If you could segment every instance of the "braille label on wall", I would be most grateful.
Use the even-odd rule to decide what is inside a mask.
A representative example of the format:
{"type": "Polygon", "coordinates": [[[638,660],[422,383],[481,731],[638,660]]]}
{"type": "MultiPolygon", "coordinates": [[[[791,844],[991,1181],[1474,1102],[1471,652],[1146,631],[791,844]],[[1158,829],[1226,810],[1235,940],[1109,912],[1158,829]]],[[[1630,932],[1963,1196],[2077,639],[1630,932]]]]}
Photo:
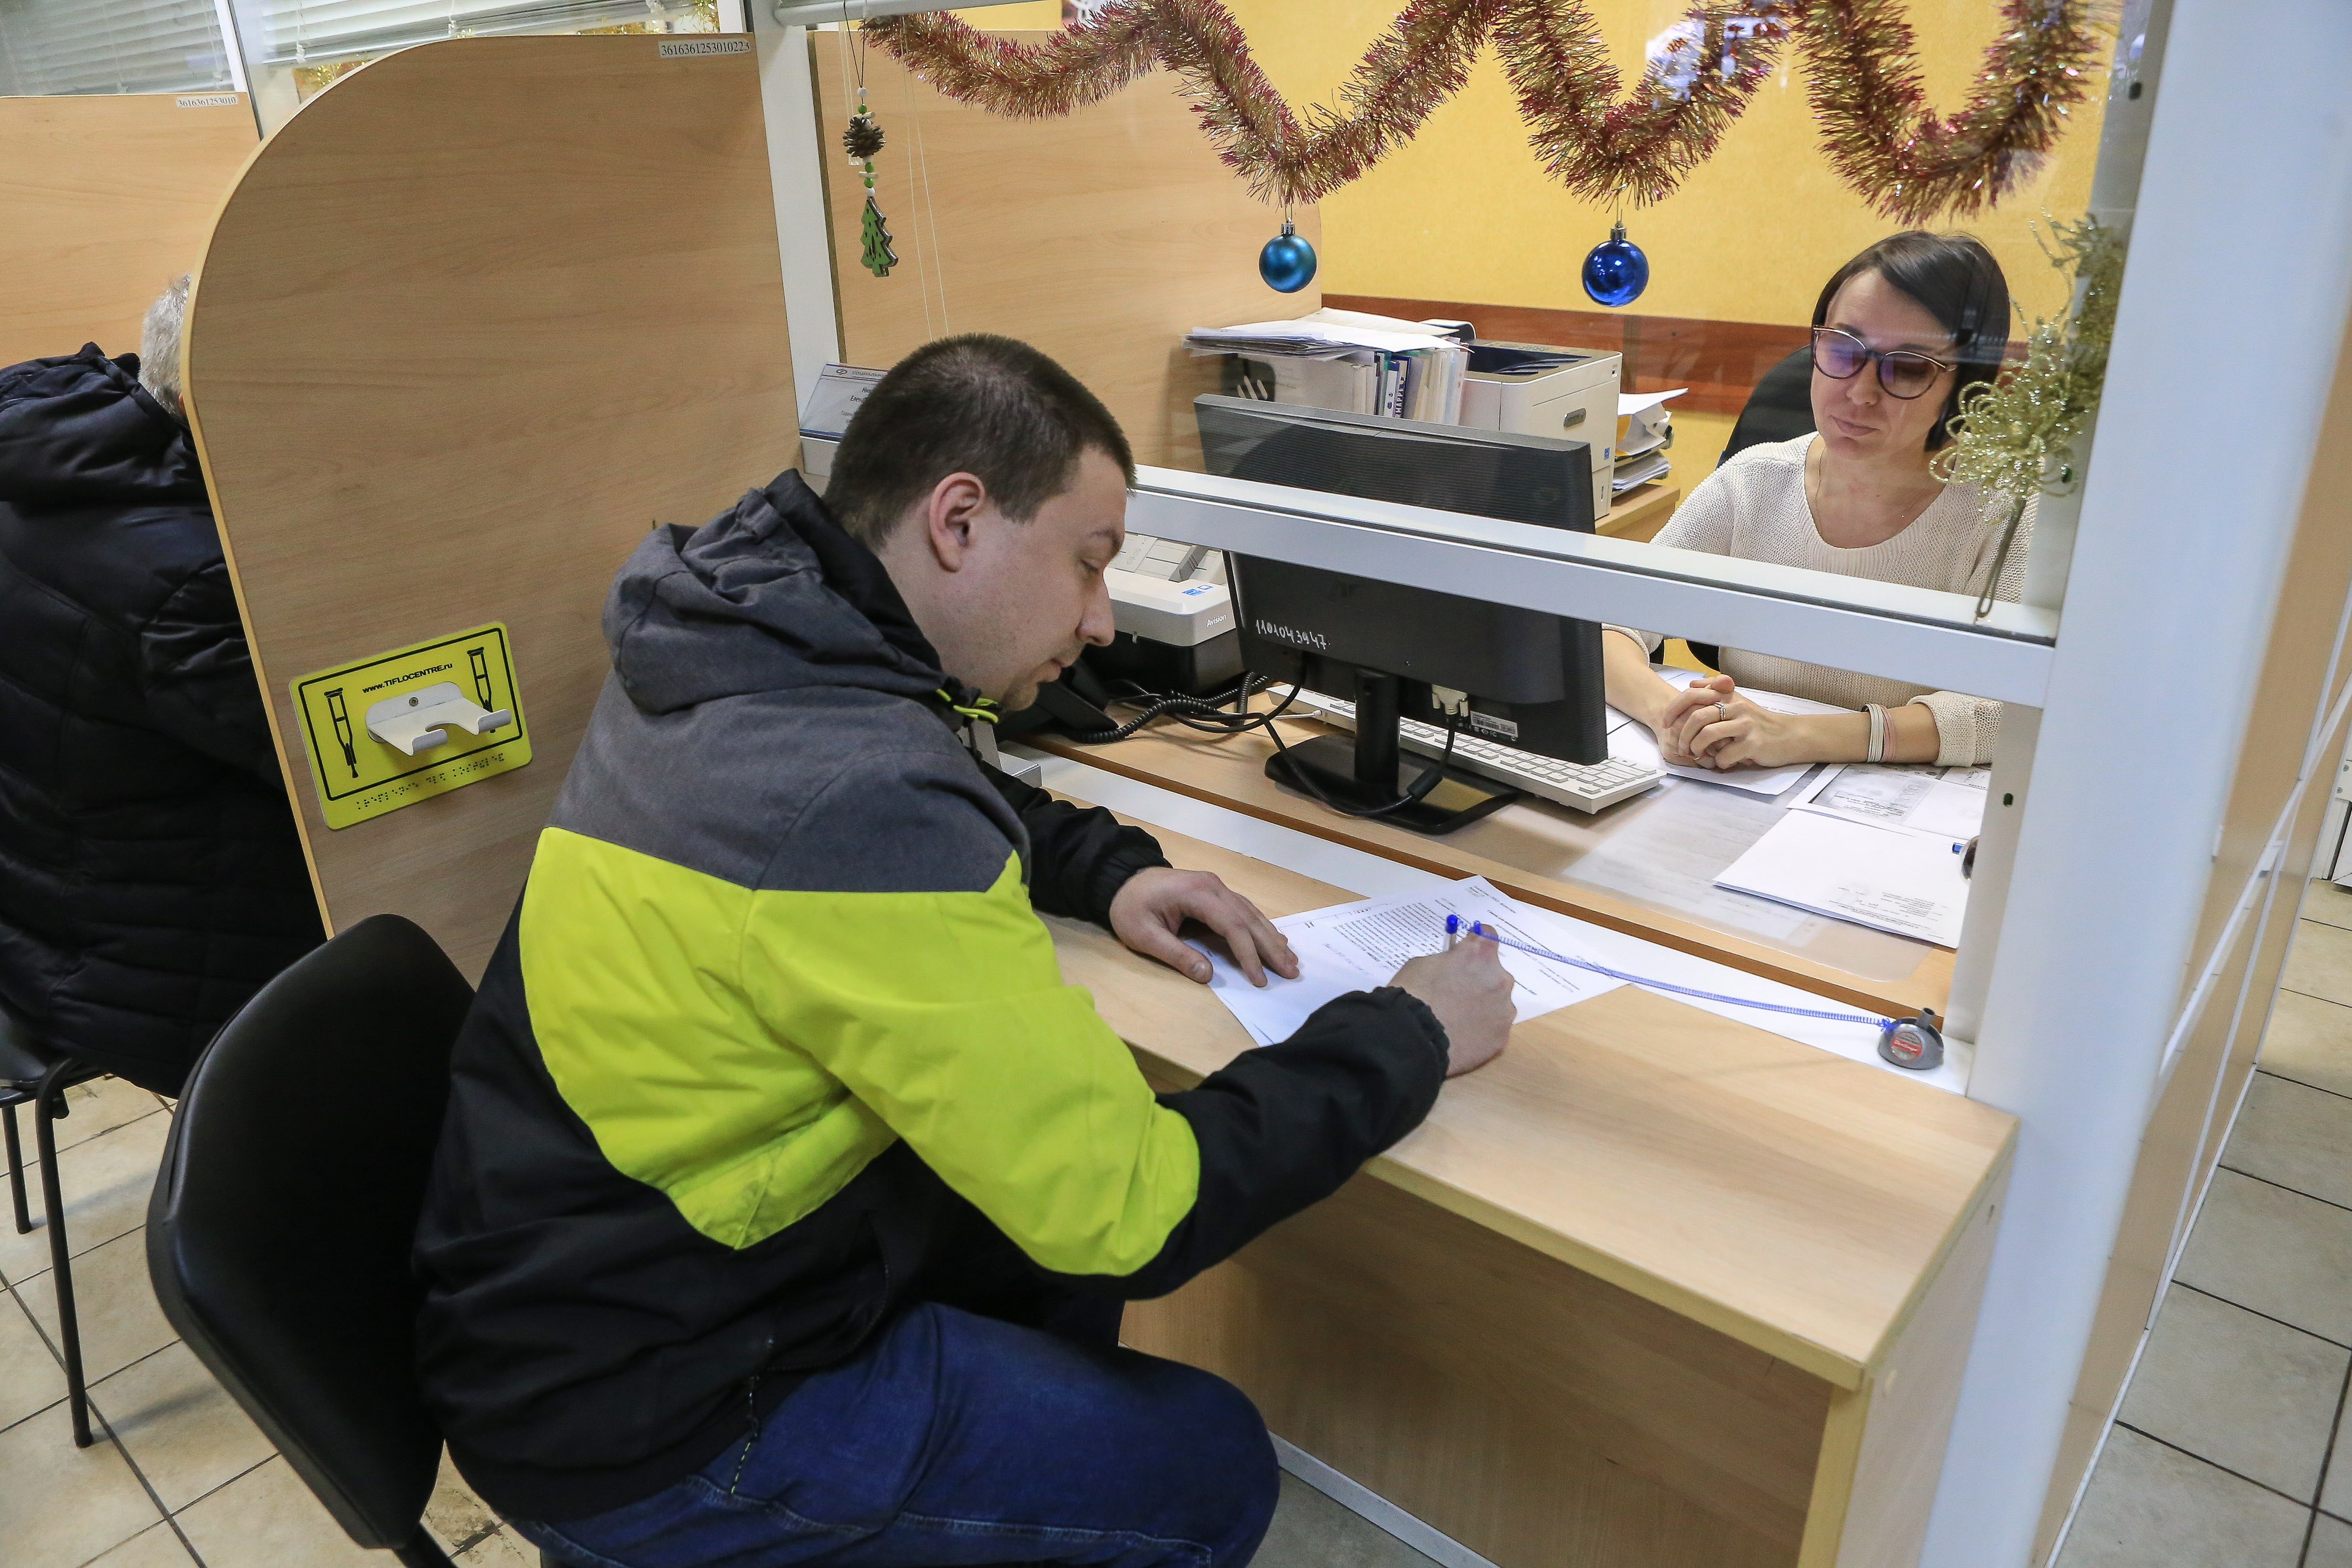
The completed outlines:
{"type": "Polygon", "coordinates": [[[239,95],[233,93],[215,94],[188,94],[176,96],[176,107],[184,109],[215,107],[236,107],[241,101],[239,95]]]}
{"type": "Polygon", "coordinates": [[[530,744],[514,679],[505,626],[493,624],[298,678],[289,686],[326,825],[332,829],[343,828],[529,763],[530,744]]]}
{"type": "Polygon", "coordinates": [[[751,45],[748,39],[740,37],[665,40],[658,45],[658,58],[667,58],[717,55],[729,55],[751,52],[751,45]]]}

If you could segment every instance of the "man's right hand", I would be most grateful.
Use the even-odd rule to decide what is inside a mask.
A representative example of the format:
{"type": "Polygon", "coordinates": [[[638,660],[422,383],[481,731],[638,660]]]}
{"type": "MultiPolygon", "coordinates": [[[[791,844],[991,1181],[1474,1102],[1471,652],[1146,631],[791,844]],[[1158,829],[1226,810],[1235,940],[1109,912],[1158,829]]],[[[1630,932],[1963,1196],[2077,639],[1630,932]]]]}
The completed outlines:
{"type": "Polygon", "coordinates": [[[1414,995],[1431,1009],[1446,1033],[1449,1045],[1448,1078],[1481,1068],[1503,1050],[1515,1017],[1511,977],[1500,963],[1498,944],[1478,936],[1466,936],[1450,951],[1411,959],[1397,971],[1390,984],[1414,995]]]}

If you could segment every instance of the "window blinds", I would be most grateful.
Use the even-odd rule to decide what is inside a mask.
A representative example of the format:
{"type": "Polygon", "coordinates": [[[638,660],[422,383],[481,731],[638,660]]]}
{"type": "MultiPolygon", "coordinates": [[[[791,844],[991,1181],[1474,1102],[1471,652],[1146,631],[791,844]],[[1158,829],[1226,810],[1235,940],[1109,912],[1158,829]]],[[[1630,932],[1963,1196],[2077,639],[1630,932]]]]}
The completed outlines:
{"type": "Polygon", "coordinates": [[[0,0],[0,95],[64,95],[157,92],[228,89],[232,80],[214,0],[0,0]]]}
{"type": "Polygon", "coordinates": [[[673,6],[649,5],[646,0],[236,0],[249,66],[324,65],[451,37],[576,31],[583,28],[646,21],[670,14],[673,6]]]}

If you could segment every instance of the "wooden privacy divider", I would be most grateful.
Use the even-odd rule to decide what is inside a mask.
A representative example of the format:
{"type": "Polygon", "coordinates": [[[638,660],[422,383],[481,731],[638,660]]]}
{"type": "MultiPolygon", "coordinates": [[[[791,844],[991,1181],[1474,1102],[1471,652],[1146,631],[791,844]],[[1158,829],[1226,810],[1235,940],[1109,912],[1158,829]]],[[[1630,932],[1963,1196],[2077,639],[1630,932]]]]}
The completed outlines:
{"type": "MultiPolygon", "coordinates": [[[[1507,1568],[1702,1563],[1707,1568],[1900,1568],[1917,1561],[1988,1267],[2016,1124],[1999,1110],[1627,985],[1520,1024],[1496,1061],[1447,1085],[1427,1120],[1326,1201],[1290,1218],[1169,1297],[1129,1305],[1123,1342],[1217,1372],[1249,1394],[1277,1434],[1437,1530],[1507,1568]]],[[[1100,927],[1051,919],[1064,978],[1085,988],[1160,1088],[1186,1089],[1250,1047],[1248,1036],[1210,990],[1127,951],[1100,927]]],[[[1342,902],[1355,892],[1160,826],[1153,829],[1176,864],[1211,870],[1275,916],[1342,902]]]]}
{"type": "Polygon", "coordinates": [[[252,109],[241,94],[209,93],[0,97],[0,273],[6,293],[0,309],[0,364],[74,353],[91,341],[111,356],[137,351],[145,309],[171,279],[195,268],[214,212],[258,141],[252,109]]]}
{"type": "Polygon", "coordinates": [[[478,976],[508,914],[609,665],[599,618],[613,572],[655,521],[698,523],[799,459],[796,411],[756,69],[750,52],[664,57],[656,36],[458,39],[403,51],[345,78],[305,108],[262,149],[222,209],[202,264],[184,353],[192,419],[329,929],[384,910],[414,918],[478,976]],[[288,683],[304,675],[493,622],[505,623],[533,757],[528,765],[334,831],[326,828],[288,683]]]}
{"type": "MultiPolygon", "coordinates": [[[[868,103],[888,141],[877,163],[878,195],[900,262],[878,279],[861,266],[863,189],[838,141],[856,100],[843,50],[855,33],[811,33],[843,353],[847,363],[885,369],[921,343],[952,331],[1000,332],[1034,344],[1086,382],[1120,420],[1140,464],[1201,468],[1192,398],[1218,390],[1220,359],[1190,355],[1180,340],[1196,327],[1295,318],[1319,308],[1318,287],[1282,295],[1258,279],[1256,255],[1280,227],[1281,212],[1256,200],[1200,133],[1192,107],[1168,72],[1152,73],[1097,105],[1043,121],[1006,118],[945,98],[885,53],[873,50],[864,62],[868,103]]],[[[1297,233],[1319,245],[1319,216],[1311,205],[1293,212],[1297,233]]]]}

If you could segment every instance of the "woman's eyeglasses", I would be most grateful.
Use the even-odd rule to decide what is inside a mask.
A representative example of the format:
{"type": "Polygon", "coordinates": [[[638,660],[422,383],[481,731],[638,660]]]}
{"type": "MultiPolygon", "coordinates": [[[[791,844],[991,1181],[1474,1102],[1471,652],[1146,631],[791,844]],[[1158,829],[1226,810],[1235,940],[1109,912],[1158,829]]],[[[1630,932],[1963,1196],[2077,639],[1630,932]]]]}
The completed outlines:
{"type": "Polygon", "coordinates": [[[1838,380],[1850,379],[1875,359],[1882,385],[1890,395],[1902,400],[1916,399],[1931,388],[1939,374],[1955,368],[1955,364],[1908,350],[1877,351],[1853,335],[1838,329],[1819,327],[1812,329],[1812,363],[1822,374],[1838,380]]]}

